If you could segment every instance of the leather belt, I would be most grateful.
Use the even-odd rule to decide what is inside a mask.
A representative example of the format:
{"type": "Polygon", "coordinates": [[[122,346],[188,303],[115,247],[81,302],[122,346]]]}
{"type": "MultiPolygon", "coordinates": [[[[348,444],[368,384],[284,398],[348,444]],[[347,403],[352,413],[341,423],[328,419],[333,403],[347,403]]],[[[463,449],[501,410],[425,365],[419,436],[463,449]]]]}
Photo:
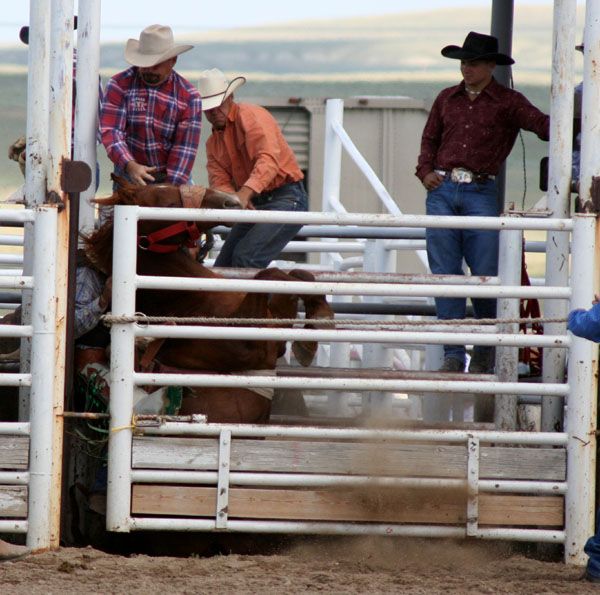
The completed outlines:
{"type": "Polygon", "coordinates": [[[471,183],[475,182],[480,183],[490,180],[494,180],[496,176],[487,173],[471,172],[473,171],[463,168],[454,168],[450,170],[435,169],[434,172],[458,184],[471,183]]]}

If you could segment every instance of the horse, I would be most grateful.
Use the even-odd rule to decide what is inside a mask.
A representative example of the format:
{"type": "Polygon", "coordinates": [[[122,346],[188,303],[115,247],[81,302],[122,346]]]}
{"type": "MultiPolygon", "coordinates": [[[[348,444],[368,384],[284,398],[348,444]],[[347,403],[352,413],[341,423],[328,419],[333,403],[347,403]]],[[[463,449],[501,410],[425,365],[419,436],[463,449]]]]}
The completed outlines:
{"type": "MultiPolygon", "coordinates": [[[[136,295],[136,310],[150,316],[237,318],[291,319],[297,318],[299,301],[303,302],[306,319],[333,319],[333,311],[323,295],[250,293],[235,291],[188,291],[139,289],[136,295]]],[[[286,341],[245,340],[161,339],[155,358],[159,371],[201,371],[215,373],[273,373],[277,361],[286,351],[286,341]]],[[[158,221],[139,221],[138,229],[137,274],[150,275],[209,278],[223,278],[219,274],[189,256],[181,247],[199,232],[204,232],[217,224],[206,222],[171,224],[158,221]]],[[[264,389],[253,390],[241,388],[203,388],[198,390],[188,389],[184,394],[180,414],[203,413],[210,423],[265,423],[269,421],[271,401],[264,389]]],[[[163,207],[241,208],[238,197],[209,188],[162,185],[135,186],[120,178],[115,178],[119,185],[111,197],[94,199],[99,206],[128,205],[163,207]]],[[[88,259],[106,275],[111,275],[113,223],[110,217],[106,223],[83,239],[88,259]]],[[[276,268],[267,268],[257,272],[253,279],[314,282],[314,276],[308,271],[294,269],[288,273],[276,268]]],[[[317,343],[313,341],[294,341],[292,351],[301,365],[309,367],[316,353],[317,343]]],[[[313,328],[309,321],[304,328],[313,328]]]]}

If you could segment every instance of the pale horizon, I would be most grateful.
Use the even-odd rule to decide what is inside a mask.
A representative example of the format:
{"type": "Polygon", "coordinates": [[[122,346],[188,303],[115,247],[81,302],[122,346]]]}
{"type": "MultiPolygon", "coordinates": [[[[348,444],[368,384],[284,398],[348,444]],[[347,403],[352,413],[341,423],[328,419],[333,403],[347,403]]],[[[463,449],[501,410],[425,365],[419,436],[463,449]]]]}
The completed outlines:
{"type": "MultiPolygon", "coordinates": [[[[102,43],[123,41],[130,37],[136,37],[145,26],[154,23],[169,24],[177,35],[183,37],[193,32],[267,26],[309,20],[329,20],[423,12],[438,9],[453,9],[468,16],[469,8],[489,8],[491,14],[492,0],[429,0],[425,6],[421,0],[372,0],[363,4],[334,1],[304,0],[300,3],[283,3],[279,0],[229,0],[226,10],[211,10],[212,4],[198,0],[173,0],[168,6],[161,0],[101,0],[101,39],[102,43]]],[[[18,34],[19,28],[29,22],[29,1],[22,0],[11,5],[10,16],[5,12],[0,18],[0,44],[19,46],[18,34]]],[[[528,6],[541,6],[553,10],[554,0],[515,0],[515,9],[528,6]]],[[[579,0],[577,5],[584,5],[583,0],[579,0]]]]}

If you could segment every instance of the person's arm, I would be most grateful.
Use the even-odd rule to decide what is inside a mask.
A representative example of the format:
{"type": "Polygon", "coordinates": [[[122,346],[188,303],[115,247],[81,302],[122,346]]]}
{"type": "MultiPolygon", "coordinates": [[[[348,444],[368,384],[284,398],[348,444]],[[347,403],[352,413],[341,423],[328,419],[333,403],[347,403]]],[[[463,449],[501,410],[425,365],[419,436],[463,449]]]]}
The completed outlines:
{"type": "Polygon", "coordinates": [[[441,183],[441,177],[436,175],[434,171],[437,154],[441,140],[443,130],[442,107],[442,101],[439,95],[433,104],[425,126],[422,135],[420,152],[415,174],[429,190],[434,176],[439,180],[435,187],[441,183]]]}
{"type": "Polygon", "coordinates": [[[578,309],[569,312],[567,326],[568,330],[577,336],[596,342],[600,342],[600,303],[595,303],[590,310],[578,309]]]}
{"type": "Polygon", "coordinates": [[[542,140],[548,141],[550,132],[550,118],[527,100],[527,98],[518,92],[515,92],[514,99],[513,114],[514,120],[517,126],[522,129],[533,132],[542,140]]]}
{"type": "Polygon", "coordinates": [[[170,150],[167,165],[167,183],[177,185],[188,184],[192,169],[196,156],[200,139],[202,114],[200,94],[190,96],[187,107],[177,125],[173,144],[170,150]]]}
{"type": "Polygon", "coordinates": [[[108,83],[102,102],[100,117],[100,131],[102,142],[109,158],[116,166],[125,171],[127,164],[134,159],[126,143],[126,120],[127,116],[126,97],[125,93],[116,80],[112,79],[108,83]]]}
{"type": "Polygon", "coordinates": [[[99,273],[88,267],[84,266],[78,266],[76,273],[75,317],[74,326],[74,334],[76,339],[82,336],[94,328],[98,323],[102,315],[107,309],[110,303],[112,283],[110,277],[105,283],[99,273]]]}
{"type": "Polygon", "coordinates": [[[245,208],[254,209],[251,200],[256,194],[255,191],[247,186],[243,186],[239,189],[235,189],[232,183],[232,178],[230,174],[223,164],[217,158],[209,139],[207,146],[207,166],[209,185],[212,188],[237,195],[244,207],[245,208]]]}

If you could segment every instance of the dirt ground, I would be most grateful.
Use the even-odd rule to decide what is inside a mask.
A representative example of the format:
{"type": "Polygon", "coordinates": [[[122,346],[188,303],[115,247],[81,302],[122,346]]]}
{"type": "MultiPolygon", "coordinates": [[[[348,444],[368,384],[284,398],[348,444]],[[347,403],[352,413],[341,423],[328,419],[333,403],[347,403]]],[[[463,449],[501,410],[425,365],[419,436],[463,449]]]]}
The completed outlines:
{"type": "Polygon", "coordinates": [[[354,539],[304,539],[278,545],[278,552],[269,555],[221,554],[201,557],[197,554],[185,557],[153,556],[142,554],[117,555],[91,548],[66,548],[0,564],[0,591],[3,595],[155,593],[173,594],[212,593],[256,593],[265,594],[325,592],[329,593],[472,594],[491,594],[510,593],[530,595],[562,593],[567,594],[600,593],[600,586],[578,580],[582,570],[556,562],[544,562],[513,551],[503,544],[358,538],[354,539]]]}

